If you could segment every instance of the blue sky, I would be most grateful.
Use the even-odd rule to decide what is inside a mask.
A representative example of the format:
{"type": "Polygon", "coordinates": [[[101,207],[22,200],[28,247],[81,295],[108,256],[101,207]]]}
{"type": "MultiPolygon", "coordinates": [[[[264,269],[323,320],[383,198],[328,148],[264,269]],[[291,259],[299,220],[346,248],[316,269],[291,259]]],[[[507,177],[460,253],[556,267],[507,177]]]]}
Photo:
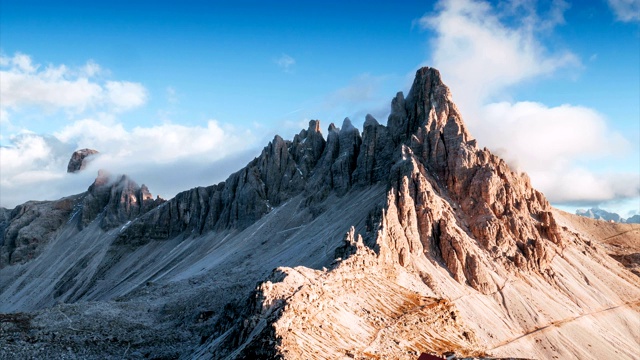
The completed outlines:
{"type": "Polygon", "coordinates": [[[427,65],[439,68],[478,143],[500,153],[517,169],[525,171],[554,204],[566,209],[596,205],[623,213],[623,217],[640,209],[640,0],[564,1],[475,1],[469,0],[423,1],[319,2],[207,1],[161,2],[12,1],[0,0],[0,105],[0,205],[10,207],[30,199],[51,199],[85,190],[95,173],[73,176],[64,173],[70,152],[80,147],[92,147],[104,153],[93,166],[128,173],[165,198],[190,187],[218,182],[252,158],[276,133],[290,139],[311,119],[321,119],[323,129],[348,117],[359,126],[368,112],[384,122],[395,91],[407,91],[417,67],[427,65]]]}

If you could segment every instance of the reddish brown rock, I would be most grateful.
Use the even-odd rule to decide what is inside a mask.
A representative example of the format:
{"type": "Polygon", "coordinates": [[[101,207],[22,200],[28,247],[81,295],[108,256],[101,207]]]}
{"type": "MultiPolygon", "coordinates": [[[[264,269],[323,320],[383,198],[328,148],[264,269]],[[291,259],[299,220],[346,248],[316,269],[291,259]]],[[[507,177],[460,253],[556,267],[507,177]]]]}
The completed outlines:
{"type": "Polygon", "coordinates": [[[81,149],[74,152],[71,157],[68,164],[67,171],[69,173],[75,173],[83,170],[86,166],[96,154],[100,153],[96,150],[85,148],[86,149],[81,149]]]}

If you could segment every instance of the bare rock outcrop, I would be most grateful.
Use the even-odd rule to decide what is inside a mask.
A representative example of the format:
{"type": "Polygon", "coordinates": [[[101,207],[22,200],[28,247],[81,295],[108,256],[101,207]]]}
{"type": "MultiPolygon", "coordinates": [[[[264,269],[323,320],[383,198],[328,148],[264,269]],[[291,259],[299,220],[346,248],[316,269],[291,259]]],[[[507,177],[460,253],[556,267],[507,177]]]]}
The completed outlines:
{"type": "Polygon", "coordinates": [[[404,246],[410,254],[420,254],[425,249],[433,249],[433,245],[439,245],[439,251],[428,251],[437,260],[439,254],[456,279],[468,282],[472,287],[485,292],[495,290],[487,273],[491,266],[473,253],[487,253],[490,257],[509,262],[519,269],[543,272],[561,244],[560,230],[551,213],[551,207],[542,194],[532,188],[526,175],[513,172],[503,160],[493,155],[486,149],[479,149],[467,130],[451,97],[450,91],[441,81],[437,69],[423,68],[418,71],[413,85],[406,100],[400,93],[394,98],[388,128],[394,139],[402,143],[402,159],[392,177],[395,191],[395,205],[390,200],[390,207],[398,207],[400,227],[412,233],[405,239],[421,239],[421,246],[409,242],[395,249],[399,254],[404,246]]]}
{"type": "Polygon", "coordinates": [[[67,171],[69,173],[75,173],[80,171],[84,169],[88,163],[95,155],[100,153],[97,150],[85,148],[86,149],[81,149],[74,152],[71,157],[68,164],[67,171]]]}
{"type": "Polygon", "coordinates": [[[469,356],[483,354],[473,334],[460,319],[456,307],[446,300],[425,296],[398,284],[396,280],[404,270],[382,264],[375,252],[363,244],[362,237],[352,229],[345,236],[344,255],[349,257],[329,272],[314,270],[303,267],[277,269],[263,282],[258,285],[242,311],[238,312],[232,324],[227,320],[216,324],[217,330],[211,340],[222,343],[212,355],[218,358],[241,358],[256,356],[261,358],[322,359],[346,358],[365,359],[373,358],[416,359],[422,351],[441,353],[454,350],[459,354],[469,356]]]}
{"type": "Polygon", "coordinates": [[[320,130],[320,120],[310,120],[308,130],[302,130],[299,134],[295,136],[292,142],[293,156],[294,160],[303,174],[311,174],[325,149],[326,142],[320,130]]]}
{"type": "Polygon", "coordinates": [[[113,177],[106,172],[101,170],[94,182],[86,192],[53,201],[30,201],[11,210],[0,208],[0,268],[9,265],[26,262],[37,257],[47,243],[51,241],[66,224],[76,224],[78,230],[82,230],[94,221],[99,221],[100,228],[104,231],[120,226],[144,214],[164,202],[161,198],[154,199],[145,185],[139,186],[126,175],[113,177]]]}
{"type": "Polygon", "coordinates": [[[26,262],[38,256],[46,244],[54,237],[61,226],[68,222],[79,196],[75,195],[55,201],[30,201],[11,210],[0,208],[0,269],[6,266],[26,262]]]}
{"type": "Polygon", "coordinates": [[[353,182],[362,185],[367,185],[383,181],[387,181],[389,173],[389,168],[394,159],[392,136],[386,126],[379,124],[377,120],[371,115],[367,113],[363,128],[362,144],[357,159],[357,166],[353,174],[353,182]]]}
{"type": "Polygon", "coordinates": [[[100,170],[98,176],[83,197],[79,209],[78,225],[81,230],[93,221],[99,218],[101,228],[107,230],[124,224],[144,214],[164,202],[162,198],[153,199],[153,197],[145,185],[138,186],[137,183],[124,174],[113,178],[107,171],[100,170]]]}
{"type": "Polygon", "coordinates": [[[201,234],[208,231],[232,228],[242,229],[252,224],[273,208],[304,189],[305,180],[310,174],[309,166],[318,162],[316,158],[324,144],[318,139],[316,124],[313,120],[309,131],[304,131],[292,142],[283,140],[280,136],[276,136],[263,150],[261,154],[241,170],[231,175],[226,181],[212,186],[195,188],[181,193],[157,209],[131,224],[118,240],[119,244],[130,243],[135,239],[135,243],[140,244],[153,239],[167,239],[182,233],[201,234]],[[297,163],[296,158],[301,162],[302,167],[297,163]]]}

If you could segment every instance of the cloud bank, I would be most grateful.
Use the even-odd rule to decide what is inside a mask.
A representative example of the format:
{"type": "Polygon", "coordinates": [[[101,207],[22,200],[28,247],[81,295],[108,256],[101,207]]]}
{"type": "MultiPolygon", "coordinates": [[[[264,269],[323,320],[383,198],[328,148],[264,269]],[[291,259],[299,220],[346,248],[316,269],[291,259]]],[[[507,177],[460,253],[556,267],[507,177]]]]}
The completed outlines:
{"type": "Polygon", "coordinates": [[[108,109],[113,112],[120,112],[129,110],[145,104],[147,97],[147,90],[140,84],[135,82],[103,80],[98,77],[102,71],[100,66],[90,61],[81,68],[72,69],[64,65],[55,66],[50,64],[46,66],[34,64],[30,56],[18,52],[12,57],[0,57],[0,93],[3,99],[0,106],[2,117],[6,123],[11,112],[18,112],[26,108],[35,108],[48,112],[63,110],[76,114],[91,110],[108,109]]]}
{"type": "MultiPolygon", "coordinates": [[[[118,118],[123,112],[145,105],[148,97],[147,89],[140,83],[100,78],[103,71],[99,65],[91,61],[82,67],[73,69],[63,65],[36,65],[29,56],[19,53],[11,57],[0,57],[0,84],[2,140],[5,146],[0,147],[0,206],[11,208],[30,200],[52,200],[85,191],[93,181],[99,169],[105,169],[114,174],[127,174],[136,181],[147,184],[151,191],[164,197],[173,197],[177,192],[197,186],[207,186],[223,180],[229,173],[242,167],[257,153],[257,138],[251,129],[239,129],[231,125],[208,120],[201,124],[186,126],[167,121],[158,125],[128,128],[118,118]],[[76,174],[65,173],[72,152],[82,148],[97,149],[100,153],[83,172],[76,174]],[[29,130],[30,121],[41,121],[57,111],[66,113],[67,123],[50,135],[37,134],[29,130]],[[20,119],[20,126],[13,126],[9,117],[20,119]],[[35,120],[21,115],[30,111],[35,120]]],[[[168,103],[176,104],[175,90],[167,88],[168,103]]]]}
{"type": "Polygon", "coordinates": [[[585,164],[609,158],[623,158],[633,147],[624,136],[610,129],[604,116],[587,107],[568,104],[552,107],[533,102],[495,101],[505,95],[514,86],[544,76],[550,76],[559,70],[583,66],[576,55],[567,50],[551,52],[543,46],[539,38],[564,21],[562,14],[568,5],[561,1],[555,1],[542,15],[533,3],[514,1],[500,8],[493,7],[489,2],[469,0],[439,1],[435,13],[425,15],[418,21],[421,26],[434,32],[435,36],[431,44],[432,57],[428,64],[440,70],[445,82],[451,87],[455,101],[460,107],[471,132],[477,137],[480,145],[488,147],[498,153],[517,169],[529,173],[534,186],[543,192],[552,203],[595,203],[615,199],[640,196],[640,175],[636,173],[596,173],[585,164]]]}
{"type": "Polygon", "coordinates": [[[166,198],[174,196],[177,192],[197,186],[207,186],[223,180],[231,172],[240,168],[256,154],[254,136],[250,130],[240,131],[229,125],[222,125],[211,119],[206,125],[189,127],[175,124],[166,124],[149,127],[136,127],[129,131],[120,123],[107,119],[84,119],[73,123],[51,136],[25,133],[11,137],[12,147],[0,147],[0,168],[1,206],[10,208],[29,200],[52,200],[85,191],[96,176],[99,169],[106,169],[113,174],[127,174],[136,181],[147,184],[152,192],[166,198]],[[73,150],[87,147],[101,151],[83,172],[75,174],[66,174],[66,167],[73,150]]]}

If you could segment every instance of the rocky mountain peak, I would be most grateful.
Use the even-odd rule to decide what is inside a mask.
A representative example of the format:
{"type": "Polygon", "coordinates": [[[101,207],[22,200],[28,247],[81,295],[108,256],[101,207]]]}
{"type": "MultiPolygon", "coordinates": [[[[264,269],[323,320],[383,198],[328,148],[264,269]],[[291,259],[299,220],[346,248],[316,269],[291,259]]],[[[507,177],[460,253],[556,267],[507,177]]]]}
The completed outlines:
{"type": "MultiPolygon", "coordinates": [[[[505,162],[485,149],[479,149],[468,132],[448,89],[442,82],[438,71],[431,68],[418,69],[412,88],[405,100],[401,92],[392,100],[392,109],[388,122],[387,130],[396,148],[390,176],[392,189],[389,195],[388,209],[383,220],[383,226],[400,228],[387,230],[395,235],[391,247],[400,264],[411,264],[411,257],[425,255],[435,261],[442,260],[455,278],[483,292],[490,292],[496,290],[495,273],[490,275],[496,259],[503,261],[505,267],[543,273],[561,244],[560,229],[551,213],[551,207],[542,194],[533,189],[526,175],[513,172],[505,162]]],[[[376,127],[370,121],[365,130],[365,145],[370,134],[376,127]]],[[[378,128],[376,136],[380,139],[385,130],[378,128]]]]}
{"type": "Polygon", "coordinates": [[[343,121],[342,127],[341,128],[341,132],[350,132],[357,131],[357,130],[353,125],[349,117],[346,117],[343,121]]]}
{"type": "Polygon", "coordinates": [[[90,162],[94,155],[99,154],[97,150],[85,148],[86,149],[81,149],[74,152],[71,157],[68,164],[67,171],[69,173],[75,173],[80,171],[84,169],[89,162],[90,162]]]}
{"type": "Polygon", "coordinates": [[[379,122],[370,114],[366,114],[365,119],[365,123],[364,121],[363,128],[365,128],[371,126],[375,126],[379,125],[379,122]]]}
{"type": "MultiPolygon", "coordinates": [[[[54,357],[63,354],[93,358],[122,358],[123,354],[161,358],[363,358],[416,359],[421,352],[444,354],[453,351],[462,356],[517,355],[538,358],[576,357],[581,358],[634,358],[638,347],[628,320],[638,318],[639,279],[600,251],[597,242],[562,213],[552,209],[543,195],[532,188],[527,175],[512,171],[503,160],[475,144],[436,69],[421,68],[408,95],[395,94],[386,126],[368,114],[360,132],[347,117],[338,129],[332,122],[324,139],[319,120],[313,120],[290,141],[276,135],[254,160],[219,184],[182,191],[169,201],[153,200],[148,188],[125,175],[113,176],[101,170],[87,192],[53,202],[28,202],[11,211],[0,209],[0,311],[34,311],[34,327],[20,329],[3,319],[13,335],[0,337],[0,350],[14,357],[40,358],[45,347],[54,357]]],[[[633,241],[640,228],[593,221],[592,226],[608,239],[633,241]]],[[[618,253],[632,266],[638,252],[618,253]]],[[[586,227],[592,220],[575,217],[586,227]]]]}
{"type": "Polygon", "coordinates": [[[126,175],[113,176],[108,172],[101,169],[93,183],[88,189],[86,194],[82,200],[80,216],[78,224],[80,228],[84,228],[101,214],[100,227],[106,230],[121,225],[147,212],[165,201],[159,197],[154,200],[152,195],[146,185],[137,186],[139,185],[126,175]]]}
{"type": "Polygon", "coordinates": [[[320,127],[320,121],[318,120],[310,120],[309,123],[308,132],[311,133],[319,133],[321,132],[320,127]]]}

